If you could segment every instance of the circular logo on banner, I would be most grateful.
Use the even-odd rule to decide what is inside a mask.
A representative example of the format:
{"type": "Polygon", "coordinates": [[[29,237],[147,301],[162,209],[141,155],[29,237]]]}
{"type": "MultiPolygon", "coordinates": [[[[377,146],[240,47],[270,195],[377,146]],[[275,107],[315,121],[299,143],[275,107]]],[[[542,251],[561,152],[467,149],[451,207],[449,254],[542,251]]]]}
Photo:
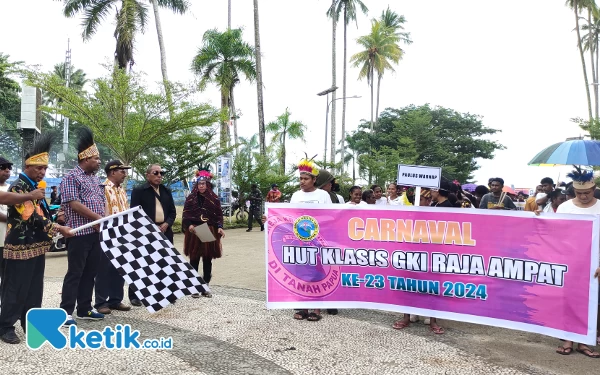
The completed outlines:
{"type": "Polygon", "coordinates": [[[311,241],[318,236],[319,232],[319,225],[317,221],[313,217],[309,216],[301,216],[295,220],[294,225],[294,233],[299,240],[304,241],[311,241]]]}

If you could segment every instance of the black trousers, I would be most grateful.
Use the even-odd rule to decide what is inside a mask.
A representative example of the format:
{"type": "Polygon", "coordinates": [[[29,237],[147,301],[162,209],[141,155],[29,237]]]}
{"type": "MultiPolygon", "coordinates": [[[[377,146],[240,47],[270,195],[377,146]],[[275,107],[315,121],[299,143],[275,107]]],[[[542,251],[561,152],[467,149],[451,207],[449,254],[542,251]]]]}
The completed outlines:
{"type": "Polygon", "coordinates": [[[104,252],[100,257],[100,264],[95,281],[95,303],[94,308],[98,309],[102,307],[109,307],[117,306],[122,302],[124,294],[124,279],[118,272],[104,252]]]}
{"type": "Polygon", "coordinates": [[[92,308],[91,304],[95,280],[100,262],[102,256],[106,257],[101,249],[98,232],[86,235],[72,237],[67,240],[68,269],[63,282],[61,308],[65,310],[67,314],[72,315],[77,303],[77,311],[79,315],[86,315],[92,308]]]}
{"type": "Polygon", "coordinates": [[[260,211],[254,210],[256,211],[249,211],[248,216],[248,229],[252,229],[253,225],[253,221],[256,220],[260,227],[263,228],[262,219],[262,215],[261,211],[260,211]]]}
{"type": "MultiPolygon", "coordinates": [[[[204,258],[203,256],[202,260],[203,264],[203,276],[202,276],[204,280],[207,284],[209,283],[212,277],[212,258],[204,258]]],[[[197,271],[198,271],[200,259],[196,259],[194,260],[190,260],[190,265],[197,271]]]]}
{"type": "Polygon", "coordinates": [[[2,307],[0,313],[0,336],[9,331],[14,331],[14,325],[19,319],[24,332],[26,329],[26,314],[32,308],[37,308],[41,307],[43,295],[43,288],[45,264],[45,256],[41,255],[27,260],[20,260],[4,259],[4,266],[5,268],[2,280],[2,294],[1,298],[2,302],[2,307]]]}

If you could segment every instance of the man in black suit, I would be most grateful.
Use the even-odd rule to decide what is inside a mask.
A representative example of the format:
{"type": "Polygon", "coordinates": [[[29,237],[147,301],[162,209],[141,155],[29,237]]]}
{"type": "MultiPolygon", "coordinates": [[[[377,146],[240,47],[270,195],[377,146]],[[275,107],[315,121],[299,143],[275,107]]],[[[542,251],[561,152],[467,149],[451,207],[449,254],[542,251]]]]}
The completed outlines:
{"type": "MultiPolygon", "coordinates": [[[[147,183],[133,189],[131,196],[131,200],[130,207],[141,206],[151,220],[156,224],[169,240],[173,243],[173,233],[172,226],[176,218],[176,210],[171,190],[162,184],[162,181],[164,173],[160,165],[149,165],[146,174],[147,183]]],[[[142,306],[141,301],[135,296],[130,287],[129,292],[129,300],[133,306],[142,306]]]]}
{"type": "Polygon", "coordinates": [[[162,181],[164,173],[158,164],[148,166],[146,177],[147,183],[133,189],[131,196],[131,200],[130,207],[141,206],[148,216],[160,229],[171,242],[173,242],[173,235],[172,226],[176,218],[176,210],[171,190],[163,185],[162,181]]]}

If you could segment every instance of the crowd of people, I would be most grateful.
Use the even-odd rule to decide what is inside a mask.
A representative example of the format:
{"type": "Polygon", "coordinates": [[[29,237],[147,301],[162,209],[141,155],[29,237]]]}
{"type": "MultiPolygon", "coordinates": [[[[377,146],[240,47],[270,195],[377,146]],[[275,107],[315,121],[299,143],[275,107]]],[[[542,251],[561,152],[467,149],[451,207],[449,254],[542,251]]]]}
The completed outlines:
{"type": "MultiPolygon", "coordinates": [[[[45,254],[51,248],[54,235],[60,234],[67,239],[67,255],[68,269],[63,281],[60,307],[68,313],[64,326],[76,325],[78,320],[101,320],[114,310],[129,311],[132,307],[124,303],[124,280],[101,250],[98,225],[79,230],[73,230],[114,214],[120,213],[131,207],[140,206],[169,241],[173,242],[173,227],[177,214],[172,192],[162,184],[164,172],[160,165],[150,165],[146,172],[146,182],[132,190],[130,203],[123,185],[130,168],[119,160],[113,160],[105,164],[106,180],[101,184],[96,173],[101,167],[100,155],[90,130],[83,128],[78,141],[78,165],[62,179],[60,186],[60,209],[56,221],[52,219],[42,184],[49,164],[51,137],[46,135],[39,136],[26,156],[24,169],[10,186],[6,183],[14,164],[8,160],[0,157],[0,247],[2,257],[0,267],[0,340],[15,345],[21,341],[15,332],[15,325],[19,320],[24,333],[27,329],[26,314],[30,309],[42,307],[45,254]]],[[[191,266],[197,271],[202,258],[204,278],[207,283],[211,281],[212,259],[221,257],[221,240],[224,236],[220,201],[212,189],[212,173],[198,170],[193,189],[186,199],[183,215],[183,228],[185,235],[184,253],[189,256],[191,266]],[[211,242],[201,242],[194,233],[198,225],[207,225],[216,239],[211,242]]],[[[129,285],[130,305],[143,306],[142,301],[137,297],[135,285],[129,285]]],[[[204,297],[211,297],[211,293],[205,292],[204,297]]]]}

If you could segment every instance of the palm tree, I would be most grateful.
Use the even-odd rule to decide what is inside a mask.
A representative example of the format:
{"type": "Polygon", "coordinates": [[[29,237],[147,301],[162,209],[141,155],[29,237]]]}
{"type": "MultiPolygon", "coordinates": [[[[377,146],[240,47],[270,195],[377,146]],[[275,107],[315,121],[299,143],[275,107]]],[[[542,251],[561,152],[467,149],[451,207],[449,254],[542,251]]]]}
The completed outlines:
{"type": "MultiPolygon", "coordinates": [[[[77,95],[82,95],[84,92],[83,87],[84,89],[85,84],[89,81],[86,77],[86,73],[81,69],[75,69],[75,67],[71,65],[69,71],[70,69],[69,80],[69,87],[76,91],[77,95]]],[[[64,62],[60,62],[62,63],[55,64],[52,73],[62,81],[66,83],[67,81],[67,70],[64,62]]],[[[44,102],[47,104],[55,104],[61,100],[50,92],[44,92],[44,102]]]]}
{"type": "Polygon", "coordinates": [[[597,120],[600,116],[599,109],[598,74],[599,74],[598,67],[599,47],[598,49],[600,30],[600,10],[595,6],[587,8],[588,12],[587,24],[580,27],[582,31],[587,32],[582,36],[583,50],[590,52],[590,57],[594,90],[595,117],[597,120]]]}
{"type": "Polygon", "coordinates": [[[155,23],[156,27],[161,60],[161,69],[167,102],[169,106],[169,112],[172,112],[172,96],[171,89],[169,85],[167,70],[166,53],[163,36],[159,12],[159,6],[166,7],[176,13],[183,14],[188,10],[189,6],[188,2],[184,0],[173,0],[167,1],[161,0],[160,5],[158,0],[149,0],[152,4],[155,17],[155,23]]]}
{"type": "MultiPolygon", "coordinates": [[[[343,10],[344,24],[344,46],[343,69],[342,115],[342,123],[341,127],[342,139],[342,149],[344,148],[345,140],[345,123],[346,105],[347,57],[347,26],[350,21],[356,21],[357,11],[358,7],[365,16],[368,12],[368,9],[361,0],[333,0],[333,2],[327,13],[328,16],[334,19],[334,25],[339,19],[343,10]]],[[[335,164],[335,149],[336,145],[335,140],[335,124],[332,118],[331,139],[331,163],[335,164]]]]}
{"type": "MultiPolygon", "coordinates": [[[[411,44],[410,33],[404,32],[404,23],[407,21],[403,15],[399,15],[388,7],[386,10],[382,12],[381,16],[379,20],[385,27],[387,32],[394,34],[403,42],[406,44],[411,44]]],[[[375,123],[378,123],[380,91],[381,80],[385,70],[377,71],[377,93],[375,117],[375,123]]],[[[402,57],[404,55],[404,51],[400,49],[402,57]]]]}
{"type": "Polygon", "coordinates": [[[577,43],[580,54],[581,62],[583,71],[586,93],[588,104],[588,109],[589,121],[591,122],[593,118],[592,111],[592,107],[590,91],[586,65],[580,30],[579,18],[579,14],[584,8],[596,3],[594,0],[567,0],[566,4],[573,9],[575,16],[576,29],[577,37],[577,43]]]}
{"type": "Polygon", "coordinates": [[[265,124],[264,120],[263,97],[262,63],[261,62],[260,36],[258,0],[253,0],[254,8],[254,25],[255,47],[256,74],[257,96],[259,126],[260,154],[266,158],[265,124]]]}
{"type": "MultiPolygon", "coordinates": [[[[148,8],[144,0],[64,0],[63,14],[67,17],[73,17],[77,14],[83,13],[82,23],[83,29],[82,36],[85,41],[89,40],[96,32],[99,25],[108,15],[114,12],[116,23],[114,34],[116,40],[115,59],[115,65],[122,69],[126,69],[134,64],[133,54],[136,32],[144,33],[147,23],[148,8]]],[[[150,0],[155,8],[155,18],[158,13],[157,8],[158,6],[170,9],[177,13],[182,13],[187,10],[188,4],[186,0],[150,0]]],[[[159,35],[159,45],[161,49],[161,62],[164,66],[163,79],[165,81],[166,63],[166,58],[164,58],[164,46],[159,18],[156,18],[157,28],[159,35]]]]}
{"type": "MultiPolygon", "coordinates": [[[[242,75],[252,83],[257,77],[254,48],[242,40],[242,29],[232,29],[221,33],[214,29],[206,31],[203,37],[203,45],[199,50],[192,63],[192,71],[200,76],[200,88],[204,89],[209,82],[215,83],[220,88],[222,109],[229,111],[235,85],[239,83],[242,75]]],[[[228,121],[221,121],[221,147],[225,148],[229,141],[228,121]]],[[[238,144],[237,128],[234,126],[234,142],[238,144]]]]}
{"type": "Polygon", "coordinates": [[[373,115],[373,100],[374,102],[373,83],[375,72],[382,72],[386,70],[394,71],[390,62],[398,63],[402,55],[402,51],[398,45],[399,37],[394,33],[389,33],[387,29],[382,22],[376,21],[372,23],[371,34],[357,38],[357,43],[364,48],[364,50],[352,56],[351,61],[354,67],[360,67],[359,80],[367,77],[367,81],[371,89],[371,123],[370,128],[372,132],[374,128],[373,115]]]}
{"type": "Polygon", "coordinates": [[[272,142],[277,142],[281,145],[280,160],[280,171],[281,175],[285,175],[286,148],[285,144],[286,138],[293,139],[299,139],[305,142],[304,134],[308,127],[301,122],[295,121],[291,122],[290,119],[291,114],[288,108],[286,108],[285,112],[281,115],[277,117],[277,120],[268,124],[266,128],[267,131],[273,134],[272,142]]]}

